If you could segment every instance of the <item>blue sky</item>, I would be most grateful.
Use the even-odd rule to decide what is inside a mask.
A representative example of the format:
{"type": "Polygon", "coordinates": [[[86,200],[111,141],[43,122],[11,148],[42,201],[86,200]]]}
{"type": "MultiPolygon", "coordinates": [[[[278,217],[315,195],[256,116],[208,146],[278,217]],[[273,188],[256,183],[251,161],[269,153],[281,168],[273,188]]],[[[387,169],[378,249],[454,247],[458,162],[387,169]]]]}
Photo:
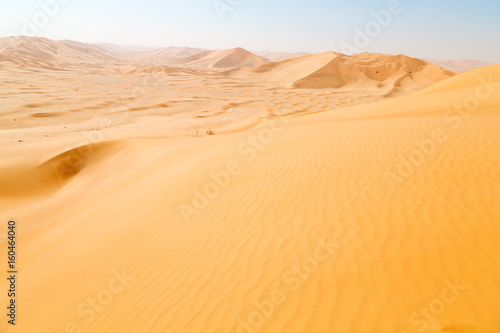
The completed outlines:
{"type": "Polygon", "coordinates": [[[301,51],[313,52],[336,51],[399,53],[426,58],[476,59],[500,64],[500,0],[457,1],[443,0],[302,0],[105,0],[0,0],[0,36],[28,34],[47,37],[53,39],[68,39],[86,42],[108,42],[127,45],[134,44],[161,47],[170,45],[201,47],[211,49],[231,48],[240,46],[253,51],[267,50],[292,52],[301,51]],[[383,16],[384,20],[377,22],[372,14],[382,12],[391,14],[383,16]]]}

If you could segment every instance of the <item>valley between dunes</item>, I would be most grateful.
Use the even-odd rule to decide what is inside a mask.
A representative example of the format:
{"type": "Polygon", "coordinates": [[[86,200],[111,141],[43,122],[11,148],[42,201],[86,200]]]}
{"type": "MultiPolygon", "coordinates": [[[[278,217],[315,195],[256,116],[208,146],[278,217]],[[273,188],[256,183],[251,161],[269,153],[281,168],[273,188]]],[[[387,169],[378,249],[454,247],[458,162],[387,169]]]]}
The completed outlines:
{"type": "MultiPolygon", "coordinates": [[[[11,332],[262,332],[269,333],[286,332],[434,332],[500,332],[500,65],[488,66],[457,75],[415,58],[366,54],[350,57],[332,53],[304,56],[273,64],[237,49],[237,57],[229,59],[227,49],[217,60],[213,54],[189,55],[189,65],[146,63],[109,59],[100,54],[92,66],[3,53],[3,57],[18,61],[2,63],[0,134],[0,219],[4,227],[9,219],[17,221],[19,278],[18,293],[18,324],[11,332]],[[236,59],[255,68],[217,68],[236,59]]],[[[0,232],[1,248],[6,249],[6,226],[0,232]]],[[[0,288],[7,291],[7,281],[1,281],[0,288]]]]}

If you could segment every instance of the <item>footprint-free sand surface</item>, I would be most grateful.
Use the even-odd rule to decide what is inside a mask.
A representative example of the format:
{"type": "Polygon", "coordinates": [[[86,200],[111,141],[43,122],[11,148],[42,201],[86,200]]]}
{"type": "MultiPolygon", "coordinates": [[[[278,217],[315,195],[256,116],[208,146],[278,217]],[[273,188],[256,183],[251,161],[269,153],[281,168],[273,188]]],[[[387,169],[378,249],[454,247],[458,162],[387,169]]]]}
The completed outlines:
{"type": "MultiPolygon", "coordinates": [[[[18,221],[18,324],[12,332],[354,332],[500,332],[500,65],[485,67],[454,76],[436,66],[398,56],[362,55],[358,68],[353,59],[329,53],[231,71],[209,68],[208,60],[200,66],[161,65],[100,58],[93,66],[43,59],[4,54],[4,60],[0,72],[0,217],[4,226],[10,218],[18,221]],[[347,84],[324,87],[340,72],[347,84]],[[315,65],[309,73],[299,64],[312,58],[315,65]],[[302,86],[293,82],[321,83],[321,90],[302,86]],[[383,80],[366,74],[387,74],[383,80]],[[406,65],[420,74],[408,75],[406,65]]],[[[0,233],[1,248],[6,248],[6,226],[0,233]]],[[[5,279],[0,288],[7,290],[5,279]]]]}

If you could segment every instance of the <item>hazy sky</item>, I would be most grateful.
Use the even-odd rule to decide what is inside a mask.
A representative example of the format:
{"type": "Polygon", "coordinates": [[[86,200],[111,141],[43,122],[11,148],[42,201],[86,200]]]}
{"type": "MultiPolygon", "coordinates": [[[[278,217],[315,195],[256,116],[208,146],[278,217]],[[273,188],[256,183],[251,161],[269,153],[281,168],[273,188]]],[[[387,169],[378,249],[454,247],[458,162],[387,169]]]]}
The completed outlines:
{"type": "Polygon", "coordinates": [[[68,39],[86,42],[108,42],[127,45],[136,44],[161,47],[174,45],[199,47],[211,49],[231,48],[240,46],[253,51],[267,50],[297,52],[295,51],[321,52],[325,51],[401,53],[416,57],[461,59],[468,58],[500,63],[500,0],[412,0],[237,0],[29,0],[0,0],[0,36],[17,35],[35,35],[56,39],[68,39]],[[375,21],[373,13],[386,13],[379,17],[380,24],[375,21]]]}

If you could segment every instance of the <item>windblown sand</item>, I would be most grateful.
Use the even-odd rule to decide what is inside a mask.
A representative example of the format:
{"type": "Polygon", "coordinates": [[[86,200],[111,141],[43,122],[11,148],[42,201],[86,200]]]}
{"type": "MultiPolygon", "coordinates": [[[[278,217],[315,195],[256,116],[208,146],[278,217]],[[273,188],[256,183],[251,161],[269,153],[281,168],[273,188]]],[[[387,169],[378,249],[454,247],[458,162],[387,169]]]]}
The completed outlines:
{"type": "MultiPolygon", "coordinates": [[[[349,90],[292,88],[253,79],[257,73],[234,76],[195,67],[117,64],[104,67],[58,70],[21,68],[7,65],[1,72],[0,153],[0,220],[16,219],[19,233],[19,323],[14,332],[456,332],[500,332],[500,65],[485,67],[443,80],[420,91],[388,100],[386,89],[349,90]]],[[[0,232],[5,249],[5,229],[0,232]]],[[[291,83],[297,72],[285,79],[291,83]]]]}

